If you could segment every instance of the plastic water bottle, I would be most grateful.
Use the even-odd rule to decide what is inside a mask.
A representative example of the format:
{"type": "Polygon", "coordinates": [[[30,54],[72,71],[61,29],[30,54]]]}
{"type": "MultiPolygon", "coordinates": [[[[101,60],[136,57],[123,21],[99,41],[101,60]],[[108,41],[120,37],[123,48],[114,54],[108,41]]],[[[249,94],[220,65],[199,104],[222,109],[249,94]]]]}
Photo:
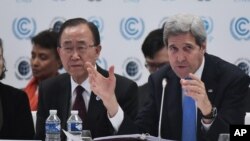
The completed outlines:
{"type": "Polygon", "coordinates": [[[50,110],[50,112],[49,110],[50,114],[46,121],[45,126],[46,135],[46,139],[44,140],[49,141],[59,141],[61,140],[60,136],[61,128],[60,122],[61,124],[60,120],[57,115],[57,110],[50,110]]]}
{"type": "Polygon", "coordinates": [[[82,121],[80,117],[78,116],[78,112],[77,110],[73,110],[71,111],[71,115],[68,119],[67,124],[67,128],[68,132],[76,136],[77,136],[81,137],[82,131],[82,121]]]}

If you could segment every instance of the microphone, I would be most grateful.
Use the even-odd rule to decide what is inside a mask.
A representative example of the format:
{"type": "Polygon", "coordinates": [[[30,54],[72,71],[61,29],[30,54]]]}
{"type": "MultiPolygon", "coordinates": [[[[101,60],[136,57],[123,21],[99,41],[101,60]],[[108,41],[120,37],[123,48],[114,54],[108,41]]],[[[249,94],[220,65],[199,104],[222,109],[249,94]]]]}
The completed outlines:
{"type": "Polygon", "coordinates": [[[162,118],[163,104],[164,98],[165,88],[167,84],[167,79],[165,78],[163,78],[162,83],[162,95],[160,109],[159,119],[158,130],[158,141],[162,140],[161,139],[161,126],[162,118]]]}

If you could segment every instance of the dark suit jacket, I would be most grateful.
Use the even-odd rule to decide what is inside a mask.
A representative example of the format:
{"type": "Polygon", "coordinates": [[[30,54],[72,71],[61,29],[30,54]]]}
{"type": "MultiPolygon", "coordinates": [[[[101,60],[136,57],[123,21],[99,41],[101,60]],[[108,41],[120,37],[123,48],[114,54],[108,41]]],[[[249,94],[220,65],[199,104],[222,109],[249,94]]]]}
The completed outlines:
{"type": "MultiPolygon", "coordinates": [[[[229,125],[234,124],[243,124],[245,114],[244,99],[247,93],[250,80],[248,76],[235,66],[226,62],[219,58],[211,55],[205,54],[205,64],[201,79],[205,85],[209,100],[213,106],[217,107],[218,111],[218,115],[211,126],[208,132],[204,132],[201,120],[202,115],[199,109],[198,111],[197,118],[197,140],[201,141],[208,140],[214,141],[218,140],[219,133],[229,133],[229,125]]],[[[158,123],[161,99],[162,95],[162,79],[167,77],[167,84],[165,92],[162,121],[162,128],[161,133],[163,138],[175,140],[180,140],[182,132],[182,95],[180,83],[180,79],[174,73],[170,66],[165,66],[157,72],[151,75],[149,79],[149,82],[151,89],[150,95],[152,100],[138,115],[136,122],[137,128],[131,122],[129,118],[125,118],[120,128],[119,133],[128,133],[127,127],[128,128],[136,129],[129,132],[131,133],[140,132],[147,132],[155,136],[158,134],[158,123]]]]}
{"type": "Polygon", "coordinates": [[[150,91],[148,83],[146,83],[138,87],[138,104],[139,102],[138,107],[139,110],[143,108],[146,102],[148,101],[149,97],[149,92],[150,94],[149,89],[150,91]]]}
{"type": "Polygon", "coordinates": [[[2,125],[0,128],[0,139],[33,139],[34,135],[34,127],[28,99],[27,95],[22,91],[13,87],[0,83],[0,89],[1,111],[0,115],[2,116],[2,125]]]}
{"type": "MultiPolygon", "coordinates": [[[[51,79],[46,80],[39,85],[39,99],[37,116],[36,135],[36,139],[44,139],[45,133],[44,131],[45,121],[49,114],[49,109],[57,109],[59,118],[61,119],[61,127],[66,130],[66,124],[67,120],[70,115],[71,87],[70,78],[70,74],[62,74],[51,79]]],[[[101,100],[97,101],[96,99],[96,95],[92,92],[89,104],[87,116],[89,128],[91,132],[93,138],[102,136],[113,135],[114,133],[114,129],[107,116],[107,112],[101,100]]],[[[134,82],[122,76],[116,75],[116,84],[115,93],[119,104],[126,114],[133,119],[135,119],[137,112],[137,84],[134,82]]],[[[108,72],[104,70],[97,66],[97,70],[104,76],[108,76],[108,72]]]]}

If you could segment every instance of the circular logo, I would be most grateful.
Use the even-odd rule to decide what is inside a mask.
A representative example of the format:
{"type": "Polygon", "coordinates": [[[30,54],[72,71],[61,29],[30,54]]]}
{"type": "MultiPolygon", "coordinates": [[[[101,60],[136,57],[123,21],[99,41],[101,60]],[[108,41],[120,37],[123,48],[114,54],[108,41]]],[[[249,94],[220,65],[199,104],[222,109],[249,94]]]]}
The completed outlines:
{"type": "Polygon", "coordinates": [[[104,28],[104,23],[102,18],[100,17],[93,16],[89,18],[88,17],[88,21],[93,22],[98,28],[99,32],[102,32],[104,28]]]}
{"type": "Polygon", "coordinates": [[[64,18],[60,17],[55,17],[50,24],[50,27],[53,31],[58,32],[59,32],[60,29],[62,25],[66,20],[64,18]]]}
{"type": "Polygon", "coordinates": [[[101,57],[99,57],[96,61],[97,64],[102,68],[106,70],[107,70],[107,66],[108,68],[107,63],[107,62],[105,58],[101,57]]]}
{"type": "Polygon", "coordinates": [[[144,32],[144,23],[142,19],[140,18],[131,17],[127,19],[123,18],[121,21],[120,26],[120,31],[123,37],[128,40],[133,39],[137,40],[138,39],[141,37],[144,32]]]}
{"type": "Polygon", "coordinates": [[[249,26],[250,28],[250,22],[247,18],[243,17],[239,17],[241,18],[236,19],[238,18],[233,18],[230,25],[230,31],[232,35],[235,39],[239,40],[243,39],[248,40],[250,39],[250,34],[249,30],[250,32],[249,26]]]}
{"type": "Polygon", "coordinates": [[[35,34],[36,30],[36,23],[34,19],[32,18],[22,17],[24,18],[17,19],[19,18],[15,18],[12,25],[12,29],[14,33],[15,36],[19,39],[30,39],[30,37],[31,37],[35,34]]]}
{"type": "Polygon", "coordinates": [[[136,81],[137,80],[141,78],[142,72],[142,66],[140,61],[139,60],[139,59],[131,57],[129,58],[127,58],[124,62],[122,67],[123,69],[123,75],[128,78],[136,81]]]}
{"type": "Polygon", "coordinates": [[[213,21],[211,17],[201,17],[201,18],[203,21],[207,34],[211,34],[211,33],[213,29],[213,21]]]}
{"type": "Polygon", "coordinates": [[[25,79],[26,80],[30,79],[32,75],[32,73],[30,65],[30,59],[27,57],[21,57],[16,61],[15,66],[15,74],[18,79],[21,80],[25,79]]]}
{"type": "Polygon", "coordinates": [[[250,60],[245,58],[241,58],[237,59],[235,63],[236,65],[237,66],[242,70],[248,75],[250,75],[250,60]]]}

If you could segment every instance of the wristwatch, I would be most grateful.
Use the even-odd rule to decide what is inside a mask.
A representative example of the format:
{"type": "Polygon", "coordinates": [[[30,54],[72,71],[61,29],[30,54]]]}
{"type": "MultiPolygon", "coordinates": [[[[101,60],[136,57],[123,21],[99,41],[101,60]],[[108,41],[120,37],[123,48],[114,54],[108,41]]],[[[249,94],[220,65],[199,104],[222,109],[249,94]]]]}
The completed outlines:
{"type": "Polygon", "coordinates": [[[217,108],[216,107],[212,107],[212,109],[210,113],[211,114],[209,114],[205,116],[203,114],[202,118],[207,119],[214,119],[217,115],[217,108]]]}

